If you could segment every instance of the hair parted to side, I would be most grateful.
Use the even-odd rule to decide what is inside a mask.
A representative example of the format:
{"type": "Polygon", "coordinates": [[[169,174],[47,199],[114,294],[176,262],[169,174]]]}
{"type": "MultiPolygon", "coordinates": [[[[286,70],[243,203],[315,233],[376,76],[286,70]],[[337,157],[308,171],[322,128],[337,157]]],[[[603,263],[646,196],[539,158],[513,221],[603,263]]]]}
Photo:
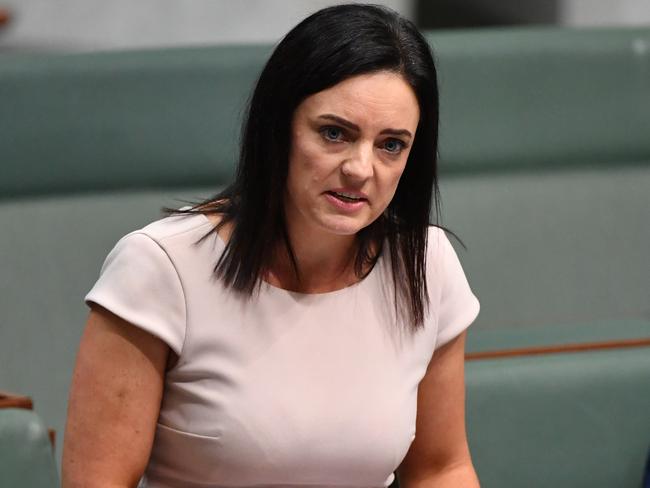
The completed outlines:
{"type": "Polygon", "coordinates": [[[299,272],[285,226],[284,205],[291,141],[291,123],[296,108],[307,97],[357,75],[383,71],[399,73],[414,91],[419,104],[420,118],[408,160],[393,199],[384,214],[358,234],[359,249],[354,267],[359,277],[380,256],[372,249],[389,252],[395,292],[395,305],[398,316],[407,318],[414,330],[422,326],[428,300],[426,281],[426,252],[428,228],[433,210],[434,224],[439,220],[439,195],[437,177],[438,104],[437,74],[429,45],[413,23],[381,5],[345,4],[322,9],[306,18],[290,31],[276,47],[260,75],[250,101],[242,129],[239,160],[235,181],[222,192],[185,210],[167,210],[171,213],[221,214],[221,224],[211,231],[216,233],[223,224],[234,222],[233,230],[225,251],[216,264],[215,273],[233,290],[250,294],[256,291],[279,243],[285,244],[298,277],[299,272]]]}

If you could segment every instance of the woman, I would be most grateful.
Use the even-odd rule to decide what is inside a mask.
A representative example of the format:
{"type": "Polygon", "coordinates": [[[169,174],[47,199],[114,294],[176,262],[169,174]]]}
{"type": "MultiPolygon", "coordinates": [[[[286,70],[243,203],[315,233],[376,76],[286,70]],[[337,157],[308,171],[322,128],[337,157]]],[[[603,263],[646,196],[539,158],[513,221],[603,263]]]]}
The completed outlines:
{"type": "Polygon", "coordinates": [[[478,302],[470,290],[455,253],[441,229],[429,226],[431,202],[437,203],[436,157],[438,105],[435,68],[426,42],[411,23],[385,8],[348,4],[321,10],[300,23],[279,43],[258,80],[244,126],[239,167],[235,182],[223,193],[125,236],[108,256],[98,281],[85,299],[92,308],[81,344],[71,392],[63,458],[63,486],[134,486],[142,476],[145,486],[389,486],[397,468],[401,486],[478,487],[467,446],[464,424],[463,334],[478,312],[478,302]]]}

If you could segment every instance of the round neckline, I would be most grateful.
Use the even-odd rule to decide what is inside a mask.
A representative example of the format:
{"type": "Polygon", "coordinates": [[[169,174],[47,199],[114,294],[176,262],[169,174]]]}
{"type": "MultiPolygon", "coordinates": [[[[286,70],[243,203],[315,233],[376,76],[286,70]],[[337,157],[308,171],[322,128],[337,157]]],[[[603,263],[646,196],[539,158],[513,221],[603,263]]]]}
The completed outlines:
{"type": "MultiPolygon", "coordinates": [[[[350,285],[338,289],[325,292],[306,293],[289,290],[272,284],[262,278],[262,289],[277,293],[287,294],[294,297],[307,298],[329,297],[348,292],[353,291],[367,281],[376,274],[376,270],[381,264],[382,256],[379,257],[369,272],[360,280],[350,285]]],[[[214,233],[217,241],[224,250],[226,246],[226,243],[216,230],[214,233]]],[[[204,219],[205,224],[209,224],[213,229],[215,224],[203,213],[198,214],[204,219]]]]}

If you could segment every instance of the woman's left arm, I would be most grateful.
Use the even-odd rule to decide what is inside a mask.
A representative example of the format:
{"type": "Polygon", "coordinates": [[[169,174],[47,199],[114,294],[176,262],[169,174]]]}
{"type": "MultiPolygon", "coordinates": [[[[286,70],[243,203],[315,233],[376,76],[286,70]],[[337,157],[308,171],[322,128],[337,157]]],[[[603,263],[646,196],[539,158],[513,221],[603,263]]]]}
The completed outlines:
{"type": "Polygon", "coordinates": [[[466,332],[464,332],[434,352],[426,373],[419,386],[416,426],[416,436],[407,454],[397,471],[400,488],[479,488],[479,482],[472,464],[466,437],[465,418],[464,348],[466,332]]]}

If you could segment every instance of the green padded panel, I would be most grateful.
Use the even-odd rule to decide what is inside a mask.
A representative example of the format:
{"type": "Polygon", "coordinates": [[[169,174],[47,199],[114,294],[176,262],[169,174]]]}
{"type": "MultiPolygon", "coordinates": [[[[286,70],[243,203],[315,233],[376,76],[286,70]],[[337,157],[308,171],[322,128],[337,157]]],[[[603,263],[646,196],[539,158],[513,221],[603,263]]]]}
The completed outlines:
{"type": "Polygon", "coordinates": [[[475,324],[477,328],[523,327],[550,324],[575,324],[605,320],[635,319],[644,320],[650,319],[650,183],[650,167],[591,168],[540,172],[469,175],[444,179],[442,190],[444,224],[457,233],[467,246],[467,250],[455,245],[471,285],[481,302],[481,311],[475,324]]]}
{"type": "Polygon", "coordinates": [[[269,47],[225,47],[116,52],[88,54],[27,56],[0,63],[0,142],[3,164],[0,170],[0,196],[123,188],[149,188],[222,183],[231,178],[240,118],[247,95],[269,51],[269,47]]]}
{"type": "MultiPolygon", "coordinates": [[[[222,184],[232,176],[241,111],[259,70],[270,52],[271,46],[228,46],[66,55],[9,56],[0,65],[0,144],[4,164],[0,169],[0,198],[12,195],[131,187],[142,188],[187,185],[222,184]]],[[[648,164],[650,153],[650,28],[573,30],[542,28],[439,32],[428,35],[438,58],[441,83],[441,152],[444,171],[478,169],[542,167],[583,163],[620,164],[648,164]]]]}
{"type": "Polygon", "coordinates": [[[10,409],[0,409],[0,486],[4,487],[37,488],[54,488],[59,486],[57,469],[47,431],[37,414],[30,410],[8,408],[10,409]]]}
{"type": "Polygon", "coordinates": [[[467,403],[467,426],[471,452],[483,488],[640,488],[650,439],[650,347],[632,349],[522,357],[496,360],[469,361],[466,365],[467,403]]]}
{"type": "Polygon", "coordinates": [[[441,116],[441,156],[450,166],[488,170],[499,166],[517,169],[574,163],[634,163],[647,164],[650,157],[650,28],[622,29],[601,28],[591,29],[528,28],[480,29],[428,35],[440,64],[441,116]]]}

